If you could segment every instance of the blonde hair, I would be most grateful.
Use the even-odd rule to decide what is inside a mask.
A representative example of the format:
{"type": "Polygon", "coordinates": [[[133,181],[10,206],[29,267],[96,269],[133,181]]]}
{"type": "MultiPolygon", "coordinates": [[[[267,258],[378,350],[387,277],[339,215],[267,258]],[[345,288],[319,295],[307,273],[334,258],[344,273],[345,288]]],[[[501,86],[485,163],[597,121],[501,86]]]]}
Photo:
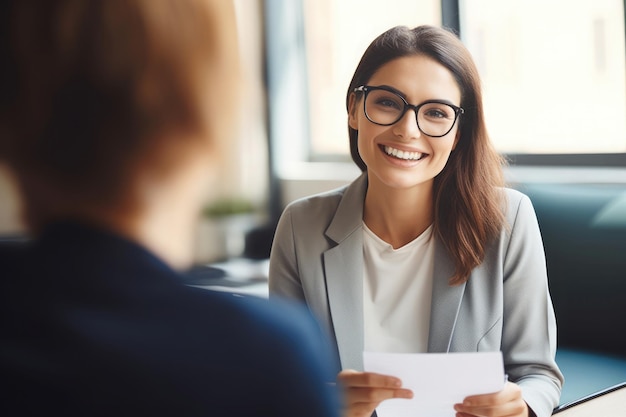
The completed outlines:
{"type": "Polygon", "coordinates": [[[44,222],[48,209],[56,202],[69,198],[99,204],[111,204],[133,195],[132,180],[141,168],[165,173],[183,163],[185,155],[203,149],[215,149],[226,131],[233,109],[235,80],[237,72],[237,53],[232,3],[222,0],[14,0],[8,8],[7,27],[9,43],[3,45],[4,57],[2,87],[7,93],[3,99],[0,120],[0,157],[15,174],[27,207],[27,223],[34,224],[44,222]]]}

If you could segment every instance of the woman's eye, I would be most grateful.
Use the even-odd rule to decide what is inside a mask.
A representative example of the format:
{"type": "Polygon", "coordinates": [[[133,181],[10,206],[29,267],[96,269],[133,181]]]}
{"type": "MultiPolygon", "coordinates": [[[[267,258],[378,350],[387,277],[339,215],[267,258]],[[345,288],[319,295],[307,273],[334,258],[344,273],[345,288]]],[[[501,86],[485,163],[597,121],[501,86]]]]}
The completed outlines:
{"type": "Polygon", "coordinates": [[[449,117],[448,113],[445,111],[441,109],[435,108],[425,109],[424,115],[429,118],[438,119],[444,119],[449,117]]]}
{"type": "Polygon", "coordinates": [[[376,104],[382,107],[387,107],[395,109],[399,109],[400,107],[399,103],[397,101],[390,99],[380,98],[382,99],[377,100],[376,104]]]}

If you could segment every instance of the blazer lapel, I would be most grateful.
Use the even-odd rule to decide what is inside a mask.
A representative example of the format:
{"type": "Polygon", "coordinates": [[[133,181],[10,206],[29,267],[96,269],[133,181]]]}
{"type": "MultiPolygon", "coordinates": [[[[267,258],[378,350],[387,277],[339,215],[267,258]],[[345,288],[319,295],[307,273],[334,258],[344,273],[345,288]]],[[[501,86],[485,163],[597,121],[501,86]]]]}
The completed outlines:
{"type": "MultiPolygon", "coordinates": [[[[367,187],[366,173],[364,173],[348,187],[326,232],[326,236],[337,244],[323,254],[326,283],[328,292],[329,306],[340,356],[342,368],[363,370],[362,353],[364,346],[363,295],[363,243],[362,228],[363,204],[367,187]]],[[[428,352],[449,352],[466,284],[455,286],[447,284],[454,271],[454,264],[442,243],[437,238],[436,242],[428,352]]]]}
{"type": "Polygon", "coordinates": [[[461,303],[465,289],[465,283],[455,286],[449,286],[449,280],[454,272],[454,264],[442,243],[437,238],[436,243],[431,308],[430,327],[429,331],[428,352],[449,352],[455,327],[460,309],[461,303]]]}
{"type": "Polygon", "coordinates": [[[342,368],[349,368],[359,370],[363,369],[362,356],[364,342],[363,303],[362,299],[363,285],[363,244],[362,229],[363,203],[367,186],[366,174],[365,173],[348,187],[326,232],[326,236],[338,245],[323,253],[326,282],[328,292],[329,306],[336,337],[342,368]]]}

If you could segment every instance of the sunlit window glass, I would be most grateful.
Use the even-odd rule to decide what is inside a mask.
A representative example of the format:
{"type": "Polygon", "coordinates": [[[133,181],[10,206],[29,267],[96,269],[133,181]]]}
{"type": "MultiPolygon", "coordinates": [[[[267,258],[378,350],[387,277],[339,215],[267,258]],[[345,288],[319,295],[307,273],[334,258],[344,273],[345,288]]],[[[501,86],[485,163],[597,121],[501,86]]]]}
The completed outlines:
{"type": "Polygon", "coordinates": [[[510,153],[603,153],[626,152],[626,55],[623,0],[595,0],[591,1],[547,0],[504,1],[499,0],[463,0],[461,4],[461,26],[462,38],[474,57],[483,80],[486,117],[491,136],[499,151],[510,153]]]}
{"type": "Polygon", "coordinates": [[[309,114],[311,137],[311,155],[313,159],[326,158],[333,155],[348,155],[347,115],[345,108],[345,95],[352,75],[365,49],[374,38],[389,28],[398,25],[413,27],[423,24],[439,25],[441,21],[440,1],[435,0],[304,0],[305,35],[306,39],[309,88],[309,114]]]}

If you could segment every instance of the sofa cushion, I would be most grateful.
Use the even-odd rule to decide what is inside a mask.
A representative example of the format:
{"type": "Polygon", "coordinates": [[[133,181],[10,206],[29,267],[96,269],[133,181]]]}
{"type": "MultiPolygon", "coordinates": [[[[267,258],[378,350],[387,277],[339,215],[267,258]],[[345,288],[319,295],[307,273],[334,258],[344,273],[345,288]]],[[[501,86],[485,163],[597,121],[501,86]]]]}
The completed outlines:
{"type": "Polygon", "coordinates": [[[607,353],[626,357],[626,185],[533,184],[519,188],[531,198],[536,211],[544,242],[550,288],[557,320],[559,346],[607,353]]]}

